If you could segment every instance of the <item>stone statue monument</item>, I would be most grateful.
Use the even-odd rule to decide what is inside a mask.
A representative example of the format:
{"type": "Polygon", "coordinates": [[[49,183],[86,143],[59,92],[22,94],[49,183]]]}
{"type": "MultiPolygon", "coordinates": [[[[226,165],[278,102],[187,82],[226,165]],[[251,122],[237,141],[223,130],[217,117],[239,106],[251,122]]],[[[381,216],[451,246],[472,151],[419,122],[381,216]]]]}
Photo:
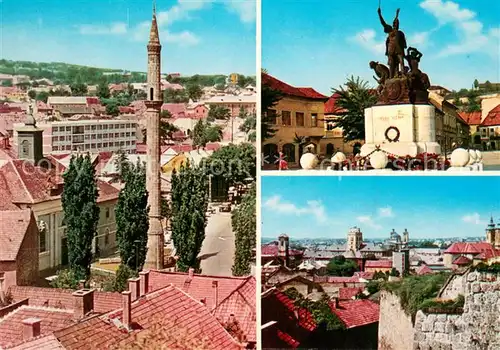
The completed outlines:
{"type": "Polygon", "coordinates": [[[376,77],[374,77],[378,84],[377,91],[378,98],[375,106],[365,109],[365,143],[361,149],[361,156],[365,156],[378,149],[397,156],[415,156],[420,153],[441,153],[440,145],[436,142],[435,125],[435,109],[428,101],[428,90],[430,83],[428,75],[421,71],[419,65],[423,54],[413,47],[407,45],[405,34],[400,30],[399,23],[400,9],[397,9],[392,25],[386,24],[379,4],[377,12],[381,24],[387,34],[385,55],[387,56],[387,66],[376,61],[370,61],[369,67],[375,71],[376,77]],[[405,67],[405,60],[409,65],[405,67]]]}

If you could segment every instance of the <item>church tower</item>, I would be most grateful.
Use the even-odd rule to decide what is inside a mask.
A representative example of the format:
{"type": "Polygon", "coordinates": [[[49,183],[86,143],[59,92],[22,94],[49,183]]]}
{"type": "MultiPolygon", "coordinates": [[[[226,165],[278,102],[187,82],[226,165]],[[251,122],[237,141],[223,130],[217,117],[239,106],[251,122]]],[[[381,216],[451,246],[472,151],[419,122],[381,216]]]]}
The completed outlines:
{"type": "Polygon", "coordinates": [[[15,131],[17,136],[18,157],[21,159],[30,161],[37,165],[43,158],[43,129],[37,128],[35,119],[34,119],[32,106],[30,104],[28,115],[24,125],[20,127],[16,127],[15,131]]]}
{"type": "Polygon", "coordinates": [[[496,233],[494,221],[493,222],[493,217],[490,218],[490,222],[488,225],[486,229],[486,241],[492,245],[495,246],[496,237],[495,233],[496,233]]]}
{"type": "Polygon", "coordinates": [[[357,227],[354,227],[349,230],[347,237],[347,247],[346,251],[351,251],[355,252],[359,250],[360,249],[363,242],[363,239],[361,229],[357,227]]]}
{"type": "Polygon", "coordinates": [[[160,216],[161,200],[160,173],[160,141],[159,136],[160,116],[160,112],[163,101],[161,87],[161,47],[156,17],[156,6],[154,5],[149,41],[147,46],[148,56],[147,81],[147,99],[145,102],[147,109],[146,113],[147,119],[147,150],[148,160],[146,186],[148,192],[149,222],[147,249],[146,259],[144,269],[162,269],[164,258],[164,234],[160,216]]]}

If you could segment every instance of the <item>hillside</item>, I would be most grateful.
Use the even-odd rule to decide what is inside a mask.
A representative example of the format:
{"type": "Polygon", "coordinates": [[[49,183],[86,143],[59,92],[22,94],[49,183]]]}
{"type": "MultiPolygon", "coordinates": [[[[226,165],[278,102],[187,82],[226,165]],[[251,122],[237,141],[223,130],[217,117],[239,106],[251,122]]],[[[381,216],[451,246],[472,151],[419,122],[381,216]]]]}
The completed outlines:
{"type": "MultiPolygon", "coordinates": [[[[44,62],[15,61],[0,59],[0,74],[20,75],[24,75],[28,76],[32,79],[48,79],[52,81],[56,84],[71,84],[77,82],[92,85],[98,84],[104,80],[108,83],[117,83],[146,82],[146,72],[128,72],[120,69],[102,68],[91,67],[58,62],[42,63],[44,62]]],[[[174,78],[172,82],[177,82],[183,84],[193,83],[203,86],[211,86],[225,83],[227,76],[218,74],[219,75],[194,75],[190,77],[186,77],[174,78]]],[[[241,80],[240,85],[251,84],[255,85],[255,77],[247,77],[240,75],[241,80]]]]}

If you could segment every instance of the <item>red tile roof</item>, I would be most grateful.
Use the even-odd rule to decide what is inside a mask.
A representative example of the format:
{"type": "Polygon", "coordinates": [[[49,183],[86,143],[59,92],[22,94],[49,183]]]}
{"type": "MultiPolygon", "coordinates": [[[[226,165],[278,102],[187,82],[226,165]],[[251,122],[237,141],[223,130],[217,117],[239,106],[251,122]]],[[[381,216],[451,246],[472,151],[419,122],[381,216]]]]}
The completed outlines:
{"type": "Polygon", "coordinates": [[[345,301],[340,301],[337,309],[333,301],[330,303],[331,309],[340,319],[348,329],[351,328],[358,327],[373,323],[378,322],[380,311],[379,305],[367,299],[357,299],[359,300],[345,301]]]}
{"type": "Polygon", "coordinates": [[[40,329],[41,335],[53,332],[66,327],[74,323],[73,319],[74,315],[72,311],[50,308],[41,308],[28,305],[23,305],[8,314],[0,320],[0,346],[13,346],[23,341],[23,325],[22,321],[29,318],[37,318],[41,319],[40,329]]]}
{"type": "Polygon", "coordinates": [[[360,287],[347,287],[343,288],[340,288],[339,291],[339,297],[338,295],[339,300],[350,300],[352,299],[360,293],[364,291],[364,288],[360,287]]]}
{"type": "Polygon", "coordinates": [[[298,348],[300,344],[301,343],[296,340],[290,335],[278,329],[277,332],[277,334],[278,338],[282,340],[292,348],[298,348]]]}
{"type": "Polygon", "coordinates": [[[149,276],[149,285],[151,291],[155,291],[171,284],[188,294],[197,300],[205,299],[207,308],[212,310],[231,294],[246,282],[253,277],[227,277],[204,275],[195,274],[190,280],[188,273],[174,272],[167,272],[151,270],[149,276]],[[213,280],[218,282],[218,300],[216,306],[215,297],[215,291],[212,285],[213,280]]]}
{"type": "Polygon", "coordinates": [[[122,114],[133,114],[135,111],[133,107],[127,106],[119,106],[119,113],[122,114]]]}
{"type": "Polygon", "coordinates": [[[459,116],[469,125],[480,125],[481,123],[481,111],[477,111],[475,112],[459,112],[459,116]]]}
{"type": "Polygon", "coordinates": [[[4,211],[0,211],[0,261],[15,261],[18,255],[21,245],[30,226],[30,225],[36,225],[35,219],[30,209],[23,209],[25,210],[4,211]]]}
{"type": "MultiPolygon", "coordinates": [[[[12,286],[8,289],[15,301],[18,301],[29,297],[29,306],[46,306],[60,309],[73,310],[75,301],[73,294],[74,290],[68,289],[44,288],[40,287],[18,286],[12,286]]],[[[120,307],[122,299],[120,293],[94,291],[94,311],[97,313],[105,313],[120,307]]]]}
{"type": "Polygon", "coordinates": [[[485,251],[495,251],[492,245],[486,242],[455,242],[443,253],[448,254],[478,254],[485,251]]]}
{"type": "Polygon", "coordinates": [[[485,119],[482,121],[481,126],[500,126],[500,104],[499,104],[489,112],[485,119]]]}
{"type": "Polygon", "coordinates": [[[452,263],[452,264],[459,265],[469,265],[472,261],[466,257],[462,255],[462,256],[457,257],[452,263]]]}
{"type": "Polygon", "coordinates": [[[433,270],[428,267],[428,266],[424,264],[422,265],[416,269],[416,270],[417,275],[422,275],[429,274],[433,273],[433,270]]]}
{"type": "Polygon", "coordinates": [[[353,277],[358,277],[364,279],[369,280],[373,279],[374,273],[375,272],[358,271],[353,274],[353,277]]]}
{"type": "MultiPolygon", "coordinates": [[[[277,242],[271,242],[273,243],[268,243],[261,246],[261,255],[264,256],[268,256],[266,257],[272,256],[276,257],[279,256],[278,247],[278,246],[277,242]]],[[[289,249],[289,256],[298,256],[303,255],[303,251],[293,249],[289,249]]]]}
{"type": "Polygon", "coordinates": [[[184,117],[187,112],[186,104],[182,103],[164,103],[161,108],[162,111],[169,111],[174,118],[183,117],[184,117]]]}
{"type": "Polygon", "coordinates": [[[109,349],[113,345],[123,348],[135,340],[136,335],[144,334],[161,324],[164,331],[168,332],[166,347],[174,349],[181,349],[186,347],[179,346],[179,343],[190,344],[194,342],[201,341],[207,349],[241,349],[240,345],[236,342],[209,311],[207,307],[173,286],[170,286],[144,296],[131,304],[131,311],[132,331],[127,332],[118,327],[122,321],[122,309],[85,321],[54,333],[59,342],[67,349],[109,349]]]}
{"type": "Polygon", "coordinates": [[[392,260],[367,260],[365,263],[365,268],[392,268],[392,260]]]}
{"type": "Polygon", "coordinates": [[[301,98],[317,100],[323,100],[327,101],[328,97],[316,91],[312,88],[300,88],[294,87],[284,82],[277,79],[266,73],[262,73],[262,84],[264,84],[275,90],[279,91],[284,94],[287,95],[301,98]]]}
{"type": "Polygon", "coordinates": [[[313,281],[317,283],[333,283],[337,284],[354,283],[361,283],[360,278],[361,277],[355,276],[350,277],[330,276],[314,276],[313,281]]]}
{"type": "Polygon", "coordinates": [[[20,343],[13,347],[9,347],[10,350],[55,350],[64,349],[57,339],[52,333],[48,335],[34,338],[25,342],[20,343]]]}
{"type": "Polygon", "coordinates": [[[231,315],[234,315],[246,337],[247,341],[252,342],[256,342],[256,324],[257,320],[256,315],[256,282],[255,278],[251,277],[244,282],[217,306],[213,313],[221,323],[227,322],[231,315]]]}
{"type": "Polygon", "coordinates": [[[346,110],[336,105],[338,98],[341,96],[335,92],[325,103],[325,109],[324,113],[327,114],[339,114],[345,112],[346,110]]]}
{"type": "Polygon", "coordinates": [[[279,290],[274,290],[274,294],[277,300],[281,303],[289,310],[293,312],[297,311],[299,320],[298,325],[303,328],[310,331],[314,331],[317,326],[311,313],[307,310],[303,308],[299,308],[294,305],[294,301],[287,296],[279,290]]]}

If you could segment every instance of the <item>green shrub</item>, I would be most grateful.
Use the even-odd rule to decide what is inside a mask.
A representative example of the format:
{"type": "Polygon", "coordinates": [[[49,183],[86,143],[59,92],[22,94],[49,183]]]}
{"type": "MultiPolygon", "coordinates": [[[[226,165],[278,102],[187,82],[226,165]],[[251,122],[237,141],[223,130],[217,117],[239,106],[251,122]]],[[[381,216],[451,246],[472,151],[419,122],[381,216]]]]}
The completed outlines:
{"type": "Polygon", "coordinates": [[[58,271],[56,279],[50,282],[51,287],[57,288],[68,289],[78,289],[79,280],[75,274],[72,270],[61,270],[63,271],[58,271]]]}

